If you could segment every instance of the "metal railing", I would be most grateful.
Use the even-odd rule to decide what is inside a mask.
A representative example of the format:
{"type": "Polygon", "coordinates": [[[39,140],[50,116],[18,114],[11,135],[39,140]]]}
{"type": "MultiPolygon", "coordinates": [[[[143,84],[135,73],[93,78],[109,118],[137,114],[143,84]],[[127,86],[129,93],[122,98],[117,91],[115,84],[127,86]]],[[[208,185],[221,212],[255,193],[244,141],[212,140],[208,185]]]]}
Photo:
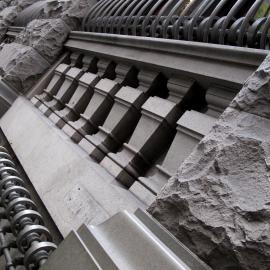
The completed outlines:
{"type": "Polygon", "coordinates": [[[118,34],[161,38],[204,42],[265,49],[269,49],[269,35],[270,19],[269,12],[270,10],[269,1],[263,0],[158,0],[101,0],[94,5],[83,20],[82,27],[83,31],[118,34]]]}
{"type": "Polygon", "coordinates": [[[37,210],[36,204],[31,200],[29,192],[25,187],[24,181],[20,177],[19,173],[16,169],[11,157],[5,148],[0,145],[0,197],[1,201],[0,208],[2,210],[0,213],[0,255],[4,256],[6,263],[6,269],[11,270],[15,270],[17,266],[24,265],[26,269],[39,269],[47,260],[50,253],[56,249],[56,245],[52,243],[52,238],[48,229],[44,226],[44,222],[42,217],[37,210]],[[19,252],[15,252],[16,256],[14,256],[14,249],[19,252]]]}

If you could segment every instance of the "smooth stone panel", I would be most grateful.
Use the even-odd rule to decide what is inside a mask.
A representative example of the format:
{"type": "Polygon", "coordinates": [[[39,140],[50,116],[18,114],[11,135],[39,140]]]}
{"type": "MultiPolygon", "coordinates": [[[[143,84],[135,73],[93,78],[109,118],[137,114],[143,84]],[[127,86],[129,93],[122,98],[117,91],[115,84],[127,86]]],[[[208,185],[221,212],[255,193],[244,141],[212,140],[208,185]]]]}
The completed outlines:
{"type": "Polygon", "coordinates": [[[145,208],[146,207],[127,190],[121,186],[118,182],[99,165],[91,160],[88,156],[46,117],[27,100],[20,96],[0,121],[0,124],[3,131],[37,192],[59,229],[61,233],[65,236],[73,229],[77,229],[82,223],[90,224],[97,224],[105,220],[114,214],[124,209],[128,209],[133,212],[138,206],[145,208]]]}
{"type": "Polygon", "coordinates": [[[208,115],[217,118],[220,116],[229,105],[232,101],[238,92],[237,90],[233,89],[226,88],[218,86],[216,86],[208,89],[206,95],[206,100],[208,104],[208,109],[206,113],[208,115]]]}

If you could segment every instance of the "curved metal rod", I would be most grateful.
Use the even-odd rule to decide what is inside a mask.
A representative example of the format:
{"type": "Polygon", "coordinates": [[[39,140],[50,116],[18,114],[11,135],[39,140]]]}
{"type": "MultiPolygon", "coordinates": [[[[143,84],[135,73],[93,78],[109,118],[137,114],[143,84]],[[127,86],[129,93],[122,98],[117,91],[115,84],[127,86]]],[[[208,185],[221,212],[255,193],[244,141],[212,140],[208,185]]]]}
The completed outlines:
{"type": "Polygon", "coordinates": [[[243,17],[242,17],[238,19],[231,25],[230,29],[228,29],[227,39],[227,43],[232,45],[236,45],[237,41],[237,36],[239,32],[239,30],[245,18],[243,17]]]}
{"type": "Polygon", "coordinates": [[[209,38],[209,34],[212,24],[216,17],[224,6],[228,1],[229,0],[221,0],[212,12],[207,21],[205,26],[203,30],[203,39],[202,37],[203,42],[208,42],[209,38]]]}
{"type": "Polygon", "coordinates": [[[245,4],[246,0],[238,0],[234,5],[231,10],[230,10],[223,23],[220,30],[219,40],[219,44],[224,44],[226,32],[228,26],[231,21],[236,13],[240,10],[243,4],[245,4]]]}
{"type": "Polygon", "coordinates": [[[129,0],[131,1],[126,1],[128,2],[128,6],[127,7],[121,16],[121,17],[118,23],[117,24],[116,29],[116,33],[119,34],[121,33],[122,26],[125,19],[127,15],[134,10],[133,8],[137,6],[137,4],[142,0],[129,0]]]}
{"type": "MultiPolygon", "coordinates": [[[[129,5],[129,1],[123,0],[122,3],[122,4],[118,9],[113,16],[111,20],[110,33],[114,33],[114,26],[116,25],[117,21],[117,20],[119,16],[122,12],[124,10],[125,12],[125,8],[129,5]]],[[[106,26],[107,28],[107,25],[106,26]]]]}
{"type": "Polygon", "coordinates": [[[259,31],[266,21],[267,19],[265,16],[264,18],[260,18],[255,21],[249,28],[247,32],[247,43],[248,47],[258,47],[258,44],[256,44],[259,31]]]}
{"type": "Polygon", "coordinates": [[[162,36],[163,38],[167,36],[167,29],[169,25],[169,23],[170,23],[173,16],[177,11],[185,2],[184,1],[186,0],[179,0],[172,10],[170,12],[168,15],[168,16],[165,20],[162,25],[162,36]]]}
{"type": "Polygon", "coordinates": [[[191,11],[196,10],[196,5],[200,6],[199,5],[201,4],[201,0],[194,0],[188,4],[185,9],[181,12],[180,17],[183,16],[188,16],[190,12],[193,12],[191,11]]]}
{"type": "Polygon", "coordinates": [[[128,30],[130,26],[131,20],[132,22],[133,17],[141,8],[147,1],[148,0],[140,0],[138,4],[132,11],[128,17],[125,24],[124,29],[124,34],[128,35],[128,30]]]}
{"type": "Polygon", "coordinates": [[[99,18],[103,18],[104,12],[106,11],[107,7],[111,5],[111,3],[115,0],[105,0],[104,2],[105,4],[98,9],[94,18],[90,22],[90,29],[91,31],[95,31],[96,26],[98,23],[99,18]]]}
{"type": "Polygon", "coordinates": [[[141,17],[144,13],[156,0],[148,0],[145,4],[139,11],[131,27],[132,31],[132,33],[135,37],[137,34],[137,27],[140,21],[141,17]]]}
{"type": "Polygon", "coordinates": [[[99,23],[97,32],[98,31],[99,32],[103,32],[104,28],[103,27],[107,20],[109,20],[110,16],[114,10],[114,7],[118,5],[120,1],[121,4],[121,0],[112,0],[112,1],[103,12],[103,13],[100,19],[96,21],[100,22],[99,23]]]}
{"type": "Polygon", "coordinates": [[[98,2],[94,5],[83,19],[82,25],[82,29],[86,31],[88,31],[88,28],[89,20],[92,19],[91,16],[98,8],[99,6],[103,4],[103,1],[100,1],[98,2]]]}
{"type": "Polygon", "coordinates": [[[198,19],[205,10],[205,8],[209,5],[210,1],[210,0],[208,1],[204,1],[199,7],[195,13],[192,17],[191,20],[187,21],[186,25],[184,27],[184,33],[186,33],[186,36],[187,40],[192,41],[193,39],[193,37],[194,27],[197,22],[198,19]]]}
{"type": "Polygon", "coordinates": [[[264,1],[265,0],[256,0],[254,4],[252,6],[247,13],[243,22],[239,30],[239,33],[237,41],[237,45],[239,46],[243,46],[244,40],[244,38],[246,34],[246,32],[250,24],[249,24],[251,19],[254,17],[257,11],[261,5],[264,1]]]}
{"type": "MultiPolygon", "coordinates": [[[[163,0],[158,0],[156,3],[151,9],[145,18],[142,24],[142,36],[145,36],[146,34],[146,28],[149,22],[151,17],[155,12],[160,5],[165,1],[163,0]]],[[[167,3],[171,1],[169,0],[169,1],[167,3]]]]}
{"type": "Polygon", "coordinates": [[[266,47],[266,41],[268,37],[268,33],[270,26],[270,16],[268,16],[266,21],[263,27],[262,28],[260,42],[260,47],[261,49],[265,49],[266,47]]]}

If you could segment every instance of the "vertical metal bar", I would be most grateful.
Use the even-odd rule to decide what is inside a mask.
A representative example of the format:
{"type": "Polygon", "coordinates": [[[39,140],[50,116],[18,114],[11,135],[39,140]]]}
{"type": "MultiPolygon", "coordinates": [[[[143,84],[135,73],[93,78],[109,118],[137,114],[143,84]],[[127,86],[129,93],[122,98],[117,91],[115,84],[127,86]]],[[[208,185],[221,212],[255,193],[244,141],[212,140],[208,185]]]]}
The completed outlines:
{"type": "Polygon", "coordinates": [[[155,3],[156,0],[148,0],[142,7],[139,11],[135,18],[135,19],[131,27],[132,31],[132,34],[136,36],[137,34],[137,28],[140,21],[142,14],[143,16],[146,10],[147,12],[147,10],[151,5],[155,3]]]}
{"type": "MultiPolygon", "coordinates": [[[[142,36],[145,36],[146,34],[146,27],[147,27],[151,17],[155,12],[158,8],[165,0],[158,0],[154,6],[153,4],[153,6],[145,18],[142,25],[142,36]]],[[[172,2],[170,0],[166,3],[172,2]]]]}
{"type": "Polygon", "coordinates": [[[237,41],[237,45],[239,46],[243,46],[244,40],[244,38],[246,34],[247,30],[249,26],[250,21],[254,16],[261,5],[264,1],[265,0],[256,0],[255,2],[249,10],[246,15],[245,18],[240,27],[237,41]]]}
{"type": "Polygon", "coordinates": [[[265,49],[266,47],[266,43],[268,38],[268,34],[270,26],[270,16],[268,16],[266,21],[263,26],[261,32],[260,45],[258,46],[262,49],[265,49]]]}
{"type": "Polygon", "coordinates": [[[116,29],[116,33],[119,34],[121,33],[121,30],[124,23],[124,20],[127,19],[126,16],[131,14],[134,9],[134,7],[136,7],[141,0],[129,0],[131,1],[126,1],[128,2],[128,6],[127,7],[121,16],[121,17],[119,21],[117,24],[116,29]]]}
{"type": "Polygon", "coordinates": [[[203,42],[208,42],[209,34],[212,24],[215,18],[224,6],[228,1],[229,0],[221,0],[212,12],[207,21],[206,25],[204,26],[203,35],[203,42]]]}
{"type": "Polygon", "coordinates": [[[128,35],[128,31],[134,15],[136,14],[137,16],[137,13],[141,8],[147,1],[148,0],[140,0],[139,2],[132,11],[129,15],[125,23],[124,30],[124,34],[128,35]]]}
{"type": "Polygon", "coordinates": [[[219,35],[219,44],[224,44],[225,40],[226,31],[229,24],[232,20],[232,19],[237,12],[241,9],[244,4],[245,4],[246,0],[237,0],[233,7],[232,8],[229,12],[224,21],[221,27],[219,35]]]}

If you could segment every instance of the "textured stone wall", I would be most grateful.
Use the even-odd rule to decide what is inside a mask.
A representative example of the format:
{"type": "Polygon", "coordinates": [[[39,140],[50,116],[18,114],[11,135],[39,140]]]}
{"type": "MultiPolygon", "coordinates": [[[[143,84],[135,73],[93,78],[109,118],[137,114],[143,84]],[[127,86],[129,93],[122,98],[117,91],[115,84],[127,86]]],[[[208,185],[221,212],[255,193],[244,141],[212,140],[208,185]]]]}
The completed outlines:
{"type": "Polygon", "coordinates": [[[182,164],[177,173],[164,188],[148,211],[189,248],[209,264],[216,270],[226,269],[249,270],[270,270],[270,264],[270,56],[268,56],[256,72],[247,80],[242,89],[230,106],[223,114],[210,133],[204,138],[186,161],[182,164]]]}
{"type": "MultiPolygon", "coordinates": [[[[54,63],[62,51],[63,45],[70,31],[77,29],[81,20],[89,9],[91,5],[96,2],[93,0],[78,0],[76,1],[68,1],[64,3],[60,3],[57,1],[49,1],[40,15],[41,19],[37,19],[30,22],[24,30],[20,33],[12,44],[5,44],[1,46],[0,57],[4,61],[0,61],[0,75],[4,78],[5,82],[18,91],[25,93],[31,88],[42,75],[49,68],[50,64],[54,63]],[[42,17],[49,17],[49,19],[45,19],[42,17]]],[[[8,25],[12,23],[17,16],[17,12],[28,6],[32,2],[29,0],[19,0],[11,2],[15,5],[4,9],[0,14],[0,39],[4,37],[8,25]],[[4,20],[9,22],[3,25],[3,32],[1,32],[1,24],[4,20]]]]}

